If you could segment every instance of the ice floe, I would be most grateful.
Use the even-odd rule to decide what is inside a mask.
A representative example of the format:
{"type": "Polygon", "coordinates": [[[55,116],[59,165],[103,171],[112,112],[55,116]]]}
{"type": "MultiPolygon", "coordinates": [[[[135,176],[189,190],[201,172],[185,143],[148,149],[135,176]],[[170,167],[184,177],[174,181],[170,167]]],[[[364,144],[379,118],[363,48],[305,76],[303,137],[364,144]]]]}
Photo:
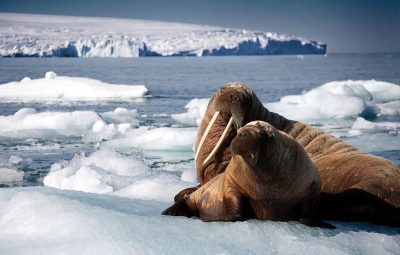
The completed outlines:
{"type": "Polygon", "coordinates": [[[364,129],[367,130],[394,130],[392,131],[400,130],[400,123],[396,122],[374,122],[363,119],[365,118],[359,117],[358,117],[352,126],[352,129],[355,130],[360,130],[364,129]]]}
{"type": "Polygon", "coordinates": [[[0,167],[0,184],[22,181],[23,180],[24,172],[13,168],[10,168],[0,167]]]}
{"type": "Polygon", "coordinates": [[[396,254],[400,248],[400,233],[396,229],[365,224],[343,223],[334,222],[338,229],[330,230],[307,227],[296,222],[276,222],[252,220],[241,222],[204,222],[195,218],[165,216],[159,215],[170,203],[110,196],[68,191],[61,191],[45,187],[0,189],[0,245],[2,253],[7,254],[163,254],[328,254],[396,254]]]}
{"type": "Polygon", "coordinates": [[[97,121],[103,121],[100,115],[92,111],[57,112],[39,112],[32,108],[22,108],[13,115],[5,116],[0,116],[0,136],[18,138],[39,138],[69,136],[81,136],[87,133],[97,121]]]}
{"type": "Polygon", "coordinates": [[[157,150],[180,151],[192,151],[195,139],[197,135],[197,128],[185,128],[163,127],[157,128],[141,127],[137,129],[132,129],[127,132],[120,138],[116,137],[113,139],[104,143],[104,147],[105,146],[116,148],[137,147],[146,150],[157,150]]]}
{"type": "Polygon", "coordinates": [[[291,95],[283,97],[277,102],[267,103],[266,106],[269,110],[279,113],[288,118],[302,120],[324,119],[354,117],[360,116],[369,117],[385,114],[395,115],[399,109],[395,109],[400,105],[387,104],[391,102],[400,100],[400,86],[396,84],[386,82],[371,80],[360,80],[356,81],[350,80],[347,81],[335,81],[324,84],[301,95],[291,95]],[[384,103],[384,105],[380,107],[384,103]]]}
{"type": "Polygon", "coordinates": [[[57,76],[54,72],[50,71],[45,74],[45,78],[37,79],[29,79],[25,78],[20,82],[12,82],[0,85],[0,98],[4,101],[94,101],[96,100],[121,101],[131,100],[139,97],[143,97],[147,92],[147,88],[143,85],[132,85],[112,84],[93,79],[81,77],[77,77],[57,76]]]}
{"type": "Polygon", "coordinates": [[[111,149],[101,148],[89,156],[81,155],[76,155],[72,160],[54,164],[51,167],[50,171],[43,181],[44,185],[50,187],[66,190],[75,190],[93,193],[105,193],[140,199],[164,201],[169,202],[173,200],[173,196],[182,189],[196,184],[187,181],[193,180],[189,173],[185,173],[184,182],[176,175],[169,173],[153,175],[145,162],[143,154],[137,153],[131,156],[126,156],[111,149]]]}
{"type": "Polygon", "coordinates": [[[205,114],[209,100],[208,98],[202,98],[200,99],[196,98],[191,100],[185,105],[185,109],[187,109],[187,113],[173,114],[172,113],[171,118],[178,122],[186,125],[199,126],[203,117],[205,114]]]}
{"type": "Polygon", "coordinates": [[[16,165],[25,160],[20,157],[13,155],[7,158],[3,157],[0,157],[0,184],[3,184],[8,185],[15,182],[19,182],[23,180],[24,174],[24,172],[17,169],[16,165]]]}

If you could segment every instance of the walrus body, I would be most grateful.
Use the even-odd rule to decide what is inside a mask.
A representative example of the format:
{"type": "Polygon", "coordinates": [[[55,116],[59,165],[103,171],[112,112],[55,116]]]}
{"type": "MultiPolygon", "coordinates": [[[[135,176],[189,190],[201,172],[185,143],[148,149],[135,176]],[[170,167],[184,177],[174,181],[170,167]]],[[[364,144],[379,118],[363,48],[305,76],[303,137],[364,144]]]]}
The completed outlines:
{"type": "Polygon", "coordinates": [[[237,135],[232,141],[231,148],[232,158],[227,166],[226,171],[216,176],[207,182],[198,189],[166,210],[163,214],[171,215],[198,216],[205,221],[221,220],[228,221],[244,220],[252,218],[279,221],[298,220],[303,223],[312,226],[330,226],[320,222],[316,219],[320,196],[320,177],[314,165],[298,142],[286,134],[277,130],[268,123],[257,121],[250,123],[239,129],[237,135]]]}
{"type": "MultiPolygon", "coordinates": [[[[238,129],[247,123],[256,120],[263,120],[292,137],[302,146],[318,170],[321,178],[321,190],[324,194],[321,209],[321,216],[330,219],[369,221],[375,223],[400,226],[400,171],[394,164],[385,159],[365,153],[335,137],[318,129],[297,121],[289,120],[278,114],[269,111],[262,104],[252,90],[241,84],[227,84],[219,89],[211,99],[205,116],[201,124],[196,145],[197,154],[196,165],[197,176],[201,185],[223,171],[231,158],[230,152],[231,142],[238,129]],[[210,118],[217,110],[218,114],[217,120],[210,129],[214,132],[209,132],[203,142],[203,146],[199,146],[199,141],[204,135],[204,131],[208,126],[210,118]],[[220,137],[226,125],[233,122],[226,135],[222,140],[220,137]],[[219,139],[223,141],[217,150],[210,156],[219,139]],[[339,201],[348,201],[341,205],[339,201]]],[[[196,189],[187,189],[177,195],[176,200],[183,197],[196,189]]]]}

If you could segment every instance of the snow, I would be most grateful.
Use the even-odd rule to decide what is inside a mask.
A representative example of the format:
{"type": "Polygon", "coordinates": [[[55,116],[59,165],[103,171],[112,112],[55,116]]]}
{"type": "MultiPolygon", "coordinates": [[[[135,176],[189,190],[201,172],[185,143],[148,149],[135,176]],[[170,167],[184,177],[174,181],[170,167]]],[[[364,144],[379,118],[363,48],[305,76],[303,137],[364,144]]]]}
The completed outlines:
{"type": "Polygon", "coordinates": [[[46,56],[67,57],[132,57],[155,56],[195,56],[218,55],[254,55],[287,54],[326,54],[326,45],[305,39],[299,37],[254,31],[168,22],[106,18],[73,17],[44,15],[0,13],[0,56],[31,56],[42,57],[46,56]]]}
{"type": "Polygon", "coordinates": [[[121,138],[115,138],[110,141],[104,143],[104,146],[115,148],[120,148],[135,147],[140,148],[146,150],[165,150],[169,151],[173,150],[178,151],[191,151],[193,147],[195,139],[197,135],[197,128],[185,128],[163,127],[150,129],[147,127],[142,127],[138,129],[133,129],[125,133],[121,138]]]}
{"type": "Polygon", "coordinates": [[[129,110],[125,108],[119,107],[117,107],[114,111],[101,113],[101,115],[106,122],[123,123],[135,123],[136,125],[140,125],[137,119],[139,115],[136,109],[133,109],[129,110]]]}
{"type": "Polygon", "coordinates": [[[373,122],[363,119],[365,118],[359,117],[358,117],[352,126],[352,129],[356,130],[365,129],[369,130],[374,129],[375,131],[378,130],[400,130],[400,123],[396,122],[373,122]]]}
{"type": "Polygon", "coordinates": [[[13,115],[5,116],[0,116],[0,136],[16,138],[43,138],[50,137],[73,136],[81,136],[87,133],[97,121],[103,121],[100,115],[92,111],[57,112],[38,112],[32,108],[22,108],[13,115]]]}
{"type": "Polygon", "coordinates": [[[2,157],[0,154],[0,184],[8,184],[22,181],[24,176],[24,172],[23,171],[19,171],[16,166],[17,164],[23,161],[24,160],[20,157],[13,155],[8,158],[2,157]]]}
{"type": "Polygon", "coordinates": [[[76,155],[71,161],[58,163],[52,165],[49,174],[45,177],[43,182],[45,186],[66,190],[75,190],[101,194],[105,193],[128,197],[132,198],[170,202],[174,195],[184,188],[197,185],[188,181],[192,180],[192,178],[186,176],[194,175],[194,167],[191,174],[185,172],[185,176],[182,180],[175,175],[166,173],[163,174],[153,175],[145,162],[143,154],[137,153],[133,156],[126,156],[111,149],[107,148],[101,148],[89,156],[81,155],[76,155]]]}
{"type": "Polygon", "coordinates": [[[389,114],[393,115],[397,114],[399,104],[393,104],[394,101],[400,100],[400,86],[396,84],[386,82],[371,80],[361,80],[355,81],[349,80],[347,81],[335,81],[326,83],[307,92],[301,95],[289,95],[281,98],[279,102],[265,103],[266,107],[271,111],[276,112],[290,119],[305,120],[344,118],[362,116],[373,117],[373,116],[389,114]]]}
{"type": "Polygon", "coordinates": [[[88,78],[78,77],[57,76],[54,72],[50,71],[45,74],[45,78],[39,79],[28,79],[24,78],[21,82],[12,82],[0,85],[0,99],[4,101],[88,101],[101,100],[116,101],[128,101],[139,97],[143,97],[147,92],[145,85],[133,85],[111,84],[88,78]]]}
{"type": "Polygon", "coordinates": [[[172,113],[171,118],[180,123],[187,125],[195,126],[199,126],[203,117],[205,114],[208,104],[209,100],[208,98],[204,98],[200,99],[196,98],[191,100],[185,105],[185,109],[187,109],[186,113],[177,114],[173,114],[172,113]]]}
{"type": "Polygon", "coordinates": [[[16,170],[18,169],[0,167],[0,183],[6,183],[22,181],[23,180],[24,172],[20,171],[16,170]]]}
{"type": "Polygon", "coordinates": [[[334,223],[338,228],[334,230],[329,230],[307,227],[296,222],[285,223],[253,220],[242,222],[212,222],[206,223],[194,218],[162,216],[161,211],[171,204],[169,203],[68,191],[60,191],[45,187],[0,189],[0,229],[0,246],[3,254],[175,254],[338,254],[396,254],[400,248],[400,233],[395,229],[364,224],[334,223]]]}

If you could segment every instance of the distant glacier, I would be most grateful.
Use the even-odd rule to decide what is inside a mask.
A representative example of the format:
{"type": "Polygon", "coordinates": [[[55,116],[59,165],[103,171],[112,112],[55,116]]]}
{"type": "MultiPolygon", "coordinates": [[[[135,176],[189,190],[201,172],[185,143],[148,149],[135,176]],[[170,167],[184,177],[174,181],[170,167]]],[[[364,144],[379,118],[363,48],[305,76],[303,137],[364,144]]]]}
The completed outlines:
{"type": "Polygon", "coordinates": [[[239,29],[235,29],[179,23],[128,19],[79,17],[43,15],[4,13],[0,13],[0,57],[136,57],[159,56],[221,56],[244,55],[281,55],[326,54],[327,46],[318,42],[297,37],[267,32],[261,32],[239,29]]]}

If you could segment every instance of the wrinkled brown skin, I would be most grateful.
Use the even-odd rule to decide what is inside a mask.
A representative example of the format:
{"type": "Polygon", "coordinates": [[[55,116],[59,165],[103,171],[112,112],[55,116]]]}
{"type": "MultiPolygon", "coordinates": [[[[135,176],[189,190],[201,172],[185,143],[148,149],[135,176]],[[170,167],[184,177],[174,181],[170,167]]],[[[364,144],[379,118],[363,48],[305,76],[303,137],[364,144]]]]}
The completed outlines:
{"type": "Polygon", "coordinates": [[[284,221],[293,220],[298,220],[304,224],[311,226],[333,227],[316,219],[320,196],[320,178],[318,172],[300,144],[296,140],[284,133],[273,128],[270,124],[258,121],[249,124],[239,129],[236,137],[232,140],[231,149],[232,157],[224,173],[219,174],[203,185],[198,189],[163,212],[164,215],[198,216],[204,221],[234,221],[254,218],[264,220],[284,221]]]}
{"type": "MultiPolygon", "coordinates": [[[[344,220],[358,220],[400,227],[400,170],[394,164],[387,160],[364,152],[348,144],[337,138],[318,129],[294,120],[289,120],[278,114],[268,111],[253,92],[242,84],[227,84],[217,91],[211,99],[205,116],[199,130],[196,146],[210,119],[216,110],[220,110],[223,114],[219,116],[219,125],[215,125],[215,132],[205,140],[204,145],[196,164],[197,175],[201,185],[223,171],[230,159],[230,145],[233,138],[236,134],[236,130],[251,121],[262,120],[271,124],[277,129],[286,133],[300,143],[319,171],[321,180],[321,189],[323,196],[321,203],[321,217],[329,219],[344,220]],[[225,139],[224,145],[217,154],[206,166],[200,165],[215,145],[229,118],[234,115],[238,116],[235,122],[235,129],[231,130],[231,135],[225,139]]],[[[179,199],[184,197],[194,190],[183,191],[175,197],[179,199]]]]}

